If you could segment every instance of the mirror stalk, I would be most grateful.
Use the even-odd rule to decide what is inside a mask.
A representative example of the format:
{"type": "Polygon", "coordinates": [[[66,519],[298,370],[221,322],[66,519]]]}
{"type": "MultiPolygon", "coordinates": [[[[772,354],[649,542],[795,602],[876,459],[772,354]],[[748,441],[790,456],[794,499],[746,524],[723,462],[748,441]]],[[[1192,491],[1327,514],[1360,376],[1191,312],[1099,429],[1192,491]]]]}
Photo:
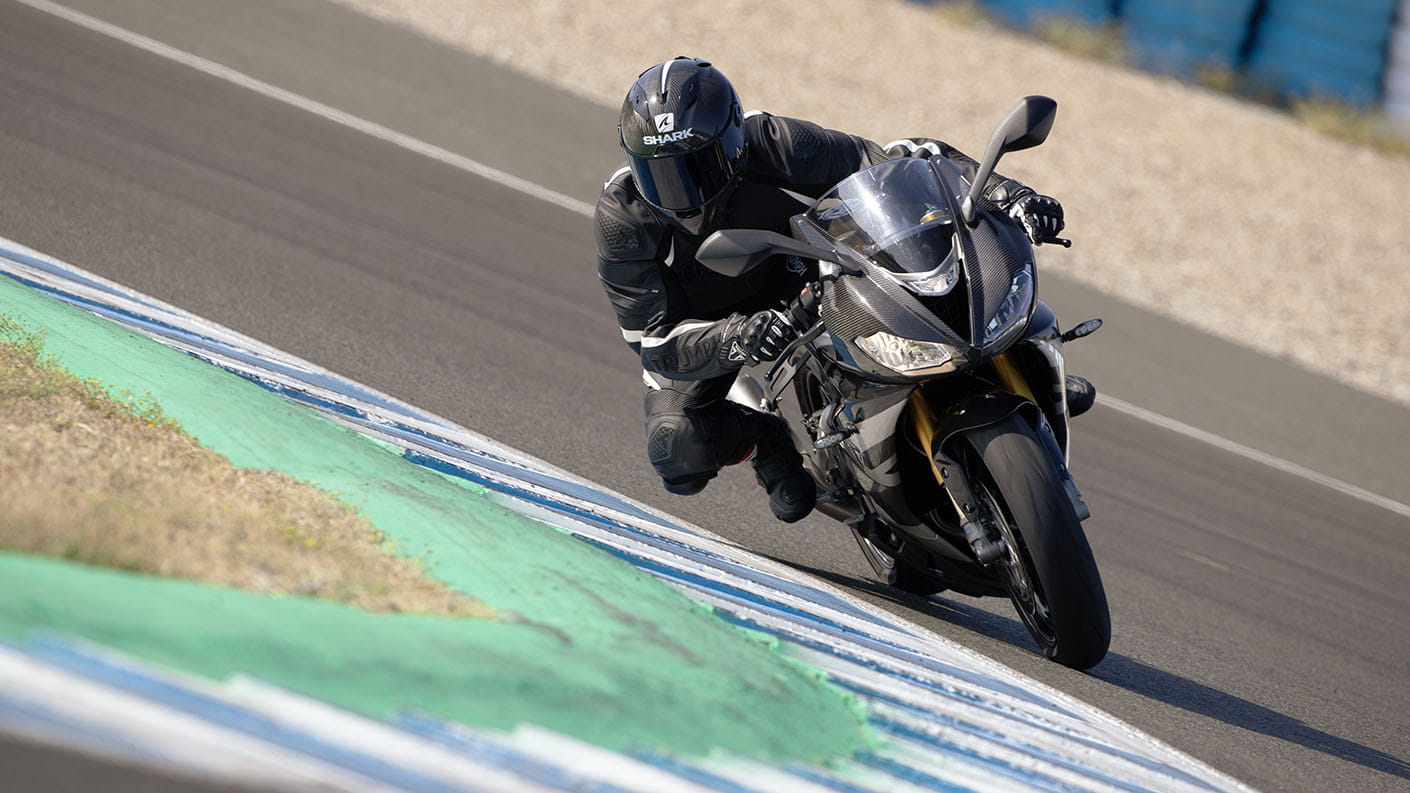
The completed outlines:
{"type": "Polygon", "coordinates": [[[977,201],[983,194],[988,181],[992,175],[998,162],[1005,153],[1033,147],[1042,143],[1046,138],[1054,121],[1057,105],[1055,101],[1047,96],[1026,96],[1010,112],[991,135],[983,158],[977,170],[969,191],[961,204],[961,216],[966,225],[974,227],[977,217],[977,201]]]}

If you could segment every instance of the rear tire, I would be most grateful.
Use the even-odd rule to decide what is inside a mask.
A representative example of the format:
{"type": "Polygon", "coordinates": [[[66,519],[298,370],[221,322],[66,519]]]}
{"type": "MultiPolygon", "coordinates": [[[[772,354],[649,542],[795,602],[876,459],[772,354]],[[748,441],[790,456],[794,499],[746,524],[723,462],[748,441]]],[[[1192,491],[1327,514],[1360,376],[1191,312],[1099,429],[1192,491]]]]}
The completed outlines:
{"type": "Polygon", "coordinates": [[[1104,658],[1110,643],[1110,615],[1104,589],[1088,543],[1055,464],[1029,426],[1016,414],[1002,422],[967,434],[966,438],[982,466],[969,467],[977,500],[994,513],[1009,546],[1008,554],[991,568],[1002,578],[1016,609],[1045,656],[1073,669],[1087,669],[1104,658]]]}

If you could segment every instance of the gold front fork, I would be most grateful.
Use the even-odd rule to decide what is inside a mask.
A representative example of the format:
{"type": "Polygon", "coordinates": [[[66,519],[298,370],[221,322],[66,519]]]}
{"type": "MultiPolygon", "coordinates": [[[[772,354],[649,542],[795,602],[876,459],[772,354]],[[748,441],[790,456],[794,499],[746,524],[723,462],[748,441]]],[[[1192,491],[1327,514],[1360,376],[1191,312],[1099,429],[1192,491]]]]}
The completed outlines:
{"type": "Polygon", "coordinates": [[[942,455],[938,455],[933,447],[938,420],[921,389],[917,387],[909,397],[912,426],[927,456],[934,478],[955,508],[964,537],[980,563],[987,566],[1001,557],[1005,547],[1002,541],[988,538],[974,494],[963,469],[956,465],[947,465],[942,470],[936,458],[949,460],[942,455]]]}
{"type": "Polygon", "coordinates": [[[932,408],[923,393],[921,388],[916,388],[911,393],[908,399],[910,403],[910,414],[913,428],[925,452],[936,481],[943,486],[944,478],[936,462],[932,445],[938,421],[932,408]]]}
{"type": "Polygon", "coordinates": [[[1026,381],[1007,351],[995,357],[991,362],[1001,384],[1005,389],[1032,402],[1037,402],[1026,381]]]}

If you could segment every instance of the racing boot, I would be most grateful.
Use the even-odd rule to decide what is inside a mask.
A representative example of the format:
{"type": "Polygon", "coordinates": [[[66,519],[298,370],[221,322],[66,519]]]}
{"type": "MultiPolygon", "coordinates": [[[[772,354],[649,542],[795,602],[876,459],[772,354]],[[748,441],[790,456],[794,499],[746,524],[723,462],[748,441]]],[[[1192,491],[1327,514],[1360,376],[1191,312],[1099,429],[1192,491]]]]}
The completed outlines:
{"type": "Polygon", "coordinates": [[[775,419],[763,422],[762,432],[757,439],[752,463],[758,483],[769,493],[770,507],[777,519],[790,523],[799,521],[811,512],[817,500],[816,487],[811,476],[804,469],[801,456],[794,447],[785,425],[775,419]]]}
{"type": "Polygon", "coordinates": [[[1092,383],[1085,378],[1068,374],[1065,386],[1069,419],[1078,416],[1088,411],[1094,403],[1096,398],[1096,390],[1092,383]]]}

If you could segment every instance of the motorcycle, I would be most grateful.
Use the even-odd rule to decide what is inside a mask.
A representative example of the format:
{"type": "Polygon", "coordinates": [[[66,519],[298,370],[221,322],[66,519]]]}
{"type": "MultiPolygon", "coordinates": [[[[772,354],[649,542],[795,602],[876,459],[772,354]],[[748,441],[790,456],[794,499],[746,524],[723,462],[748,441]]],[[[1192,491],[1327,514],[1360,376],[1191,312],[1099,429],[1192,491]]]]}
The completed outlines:
{"type": "Polygon", "coordinates": [[[1056,114],[1056,101],[1031,95],[1020,102],[995,130],[971,182],[951,160],[905,157],[880,163],[846,178],[791,222],[792,237],[764,230],[721,229],[704,242],[696,256],[705,267],[735,278],[777,254],[817,260],[819,276],[786,310],[800,334],[759,379],[746,371],[737,378],[731,399],[785,419],[820,495],[817,510],[847,524],[878,578],[896,588],[925,597],[947,590],[973,596],[1007,596],[1045,656],[1070,668],[1087,669],[1105,657],[1110,639],[1110,617],[1102,582],[1081,524],[1090,514],[1068,469],[1069,431],[1062,345],[1095,331],[1102,322],[1095,318],[1061,333],[1054,311],[1037,299],[1033,246],[1019,224],[983,195],[983,189],[1002,155],[1042,144],[1056,114]]]}

